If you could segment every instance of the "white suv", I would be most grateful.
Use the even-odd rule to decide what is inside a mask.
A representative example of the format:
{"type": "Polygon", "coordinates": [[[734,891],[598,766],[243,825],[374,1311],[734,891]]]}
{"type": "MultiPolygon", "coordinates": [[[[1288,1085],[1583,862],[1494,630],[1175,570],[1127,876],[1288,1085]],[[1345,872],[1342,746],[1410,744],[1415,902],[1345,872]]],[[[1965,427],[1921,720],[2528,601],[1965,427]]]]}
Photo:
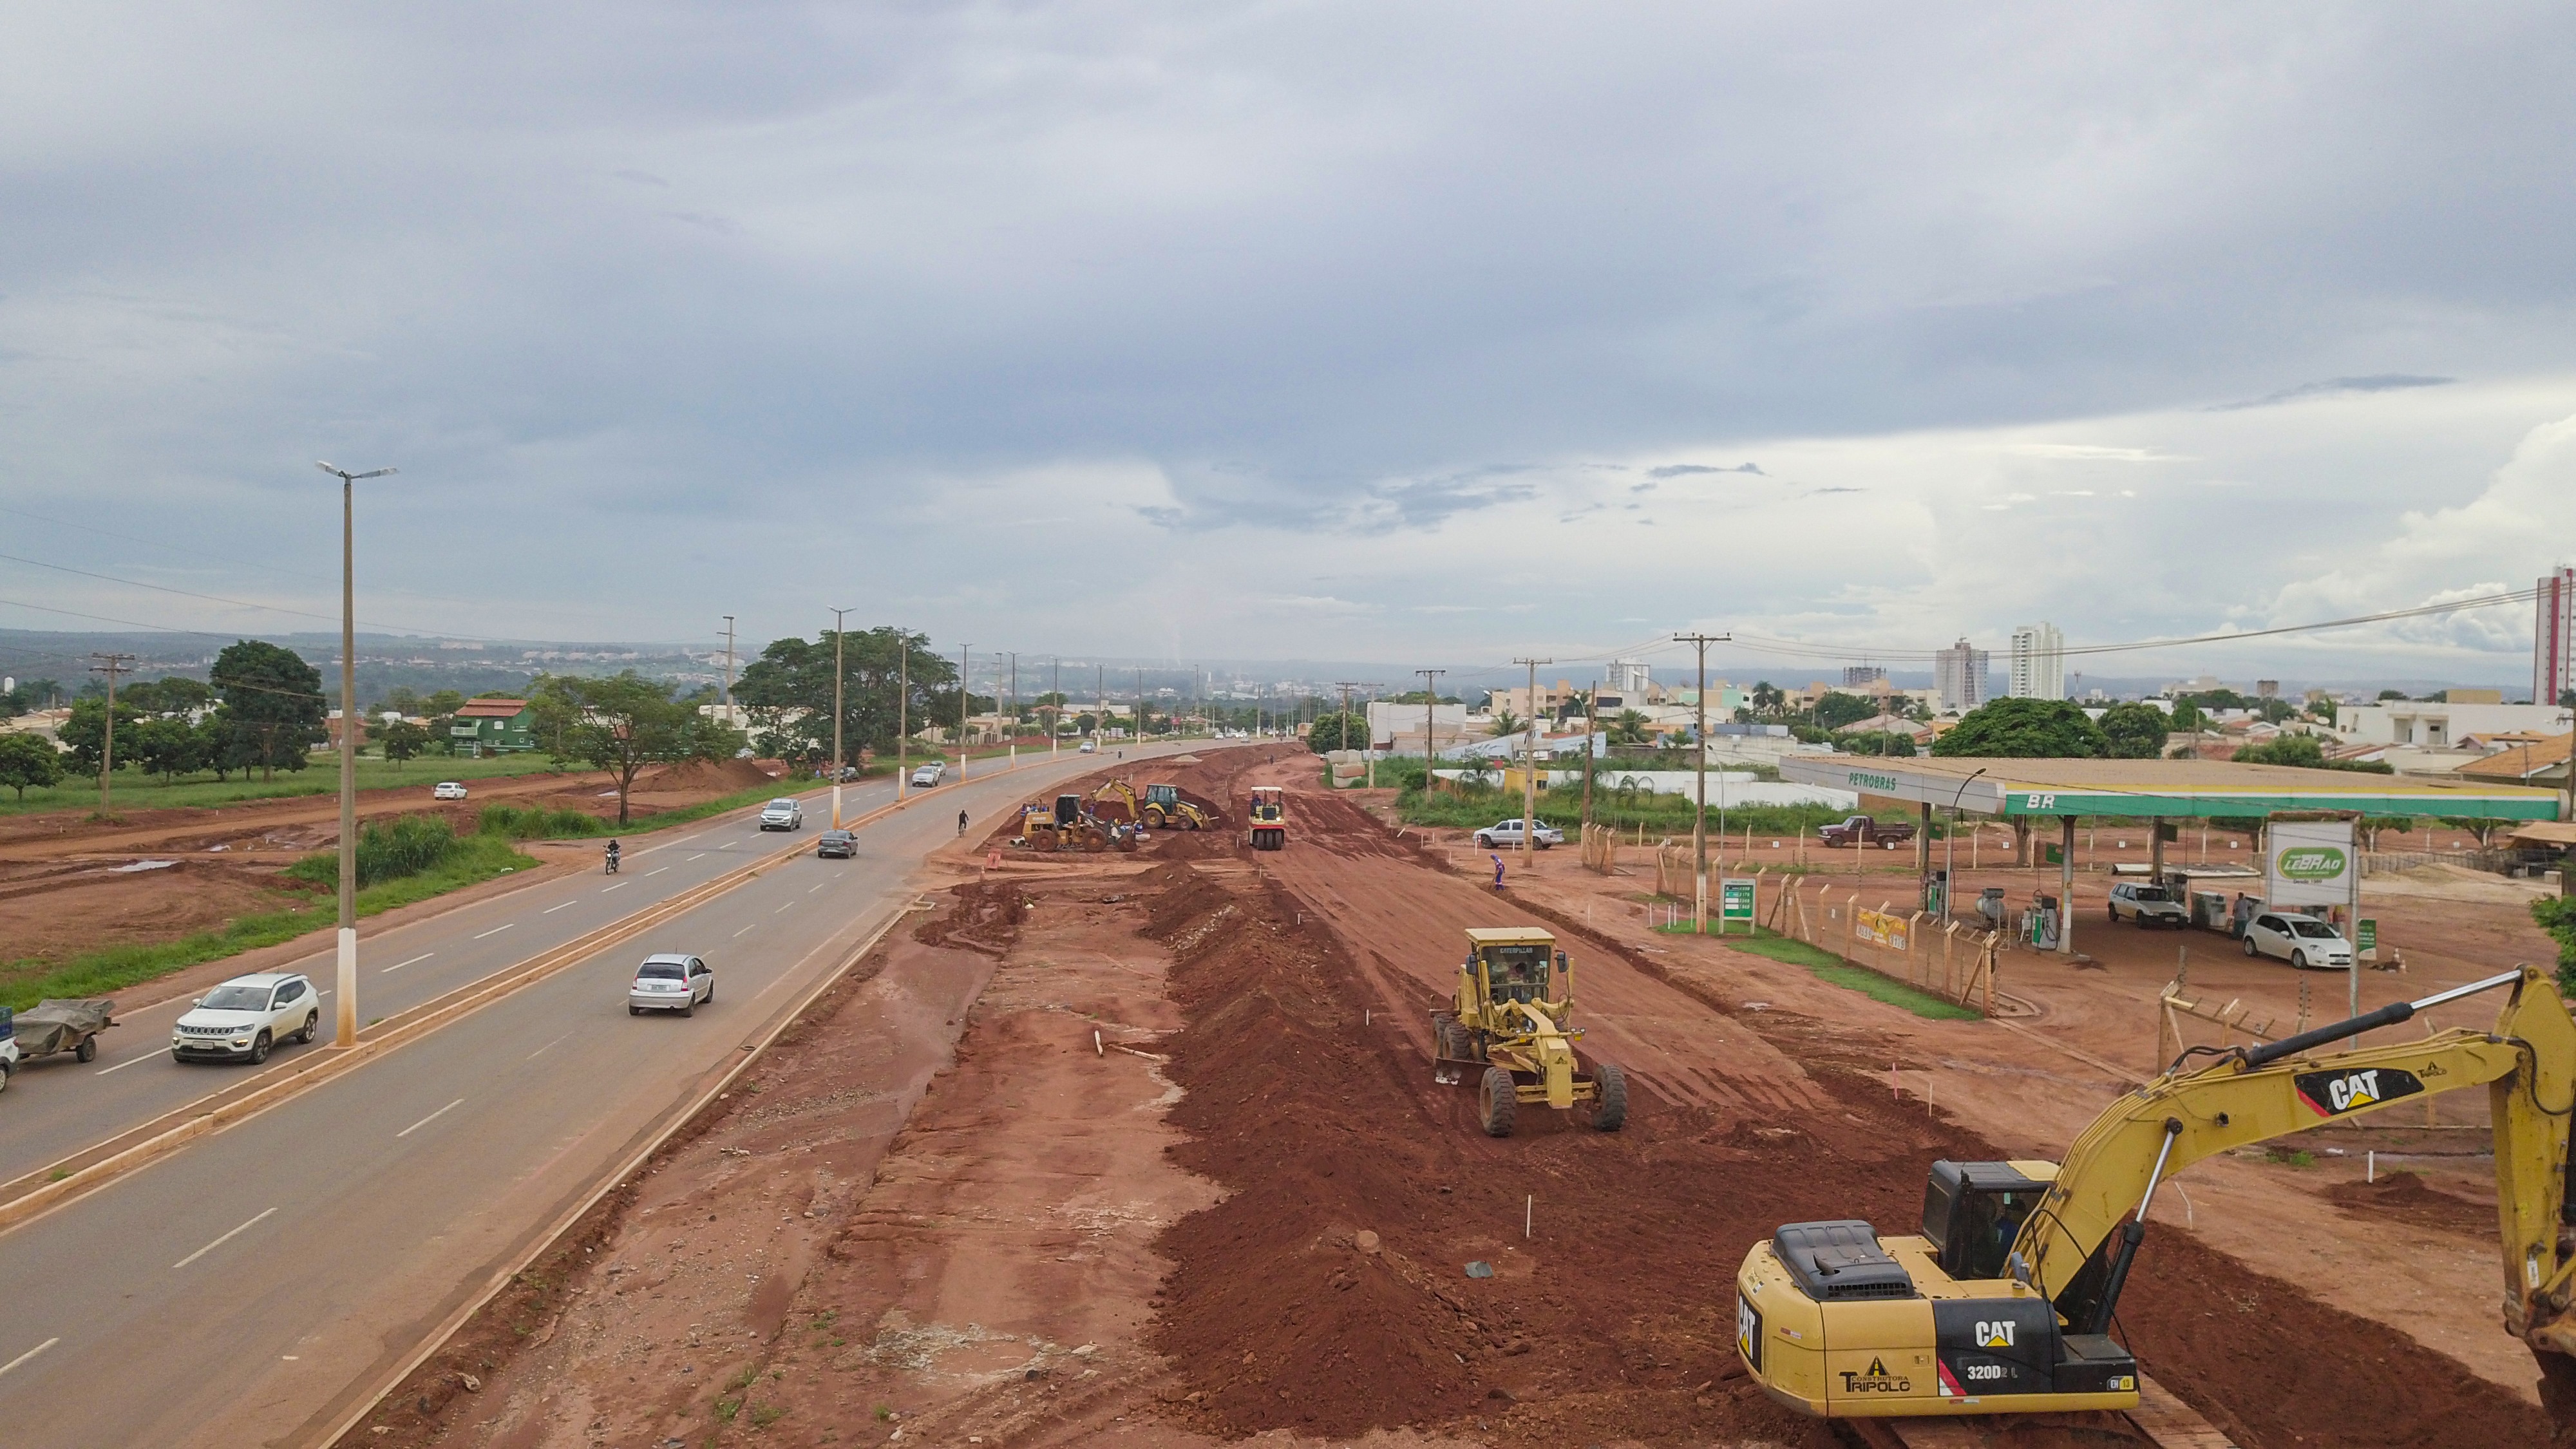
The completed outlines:
{"type": "Polygon", "coordinates": [[[801,829],[802,821],[801,803],[791,797],[771,800],[763,809],[759,818],[759,827],[762,831],[779,830],[795,831],[801,829]]]}
{"type": "Polygon", "coordinates": [[[444,781],[436,784],[433,789],[433,799],[438,801],[463,800],[469,798],[466,784],[456,781],[444,781]]]}
{"type": "Polygon", "coordinates": [[[2267,910],[2259,912],[2246,923],[2242,939],[2244,952],[2248,957],[2269,956],[2289,961],[2294,967],[2351,970],[2355,961],[2352,947],[2328,922],[2303,914],[2267,910]]]}
{"type": "Polygon", "coordinates": [[[204,1058],[264,1063],[279,1040],[311,1043],[318,1029],[318,994],[307,977],[294,973],[262,973],[235,978],[214,988],[176,1021],[170,1050],[176,1061],[204,1058]]]}
{"type": "Polygon", "coordinates": [[[944,780],[945,772],[944,762],[934,761],[915,768],[910,777],[910,785],[917,788],[938,786],[944,780]]]}

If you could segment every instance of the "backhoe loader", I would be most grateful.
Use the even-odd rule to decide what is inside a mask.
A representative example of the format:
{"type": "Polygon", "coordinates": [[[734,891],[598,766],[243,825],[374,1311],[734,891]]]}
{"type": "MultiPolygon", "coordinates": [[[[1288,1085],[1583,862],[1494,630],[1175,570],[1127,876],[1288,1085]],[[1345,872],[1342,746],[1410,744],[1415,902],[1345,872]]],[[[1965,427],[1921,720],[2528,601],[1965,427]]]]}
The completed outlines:
{"type": "Polygon", "coordinates": [[[1604,1132],[1622,1127],[1628,1105],[1624,1073],[1615,1065],[1596,1062],[1590,1075],[1581,1073],[1575,1046],[1583,1031],[1571,1025],[1572,969],[1568,955],[1556,949],[1553,934],[1537,928],[1470,928],[1452,1008],[1432,1012],[1435,1081],[1452,1086],[1474,1077],[1478,1085],[1480,1122],[1488,1136],[1510,1137],[1519,1106],[1525,1103],[1565,1110],[1580,1102],[1593,1103],[1589,1125],[1604,1132]],[[1556,998],[1549,999],[1552,962],[1556,998]]]}
{"type": "Polygon", "coordinates": [[[1788,1224],[1747,1252],[1737,1279],[1737,1349],[1749,1372],[1776,1401],[1815,1416],[1857,1418],[2130,1409],[2139,1403],[2137,1362],[2112,1335],[2115,1308],[2138,1253],[2158,1185],[2197,1159],[2451,1090],[2484,1085],[2491,1097],[2502,1253],[2503,1321],[2556,1374],[2576,1355],[2576,1229],[2569,1218],[2570,1114],[2576,1107],[2576,1023],[2547,975],[2528,967],[2255,1047],[2191,1048],[2158,1077],[2115,1101],[2071,1144],[2064,1161],[1934,1162],[1919,1235],[1881,1237],[1863,1220],[1788,1224]],[[2326,1052],[2319,1049],[2449,1002],[2498,988],[2509,992],[2495,1027],[2326,1052]]]}
{"type": "Polygon", "coordinates": [[[1176,785],[1167,783],[1146,785],[1142,819],[1149,829],[1169,828],[1195,830],[1204,829],[1212,820],[1208,814],[1182,798],[1176,785]]]}

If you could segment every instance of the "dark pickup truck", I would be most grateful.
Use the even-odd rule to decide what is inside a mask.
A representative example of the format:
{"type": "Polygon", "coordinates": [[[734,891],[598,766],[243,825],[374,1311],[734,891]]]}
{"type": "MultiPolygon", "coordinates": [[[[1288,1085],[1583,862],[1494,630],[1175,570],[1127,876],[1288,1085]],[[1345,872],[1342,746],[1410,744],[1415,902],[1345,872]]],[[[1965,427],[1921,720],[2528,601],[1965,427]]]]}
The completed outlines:
{"type": "Polygon", "coordinates": [[[1822,844],[1829,847],[1852,846],[1856,848],[1878,843],[1890,850],[1913,839],[1917,828],[1911,823],[1887,823],[1866,815],[1854,815],[1839,823],[1821,827],[1819,833],[1822,844]]]}

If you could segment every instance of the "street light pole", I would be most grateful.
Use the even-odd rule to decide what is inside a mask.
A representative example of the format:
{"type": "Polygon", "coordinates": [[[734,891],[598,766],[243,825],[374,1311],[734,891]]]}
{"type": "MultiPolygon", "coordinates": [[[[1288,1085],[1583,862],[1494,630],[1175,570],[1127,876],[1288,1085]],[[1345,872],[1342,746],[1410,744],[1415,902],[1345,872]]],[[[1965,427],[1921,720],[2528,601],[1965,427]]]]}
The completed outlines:
{"type": "Polygon", "coordinates": [[[835,677],[832,776],[832,823],[835,830],[842,826],[842,773],[844,757],[843,726],[844,715],[843,692],[845,676],[843,644],[845,632],[843,624],[847,609],[834,608],[835,677]]]}
{"type": "Polygon", "coordinates": [[[965,780],[967,772],[967,721],[970,693],[968,683],[970,652],[970,646],[961,645],[960,684],[959,770],[958,777],[961,783],[965,780]]]}
{"type": "Polygon", "coordinates": [[[1696,802],[1694,821],[1694,844],[1696,901],[1695,910],[1696,932],[1705,935],[1708,886],[1707,867],[1706,814],[1707,807],[1706,780],[1708,754],[1706,734],[1706,650],[1709,643],[1729,641],[1732,635],[1683,634],[1674,636],[1677,641],[1695,644],[1697,651],[1697,688],[1695,696],[1696,802]]]}
{"type": "Polygon", "coordinates": [[[1553,659],[1515,659],[1529,667],[1528,688],[1525,701],[1530,707],[1524,761],[1525,804],[1520,849],[1525,869],[1532,854],[1535,819],[1536,746],[1538,739],[1538,700],[1535,683],[1535,669],[1542,664],[1553,664],[1553,659]]]}
{"type": "Polygon", "coordinates": [[[1967,786],[1986,772],[1986,767],[1981,767],[1963,780],[1955,793],[1951,813],[1951,828],[1944,836],[1943,909],[1943,920],[1945,924],[1954,917],[1953,903],[1955,887],[1955,837],[1961,799],[1967,786]]]}
{"type": "Polygon", "coordinates": [[[1008,654],[1010,665],[1008,698],[1009,706],[1005,713],[1004,726],[1009,743],[1007,768],[1016,769],[1017,720],[1016,715],[1016,652],[1012,651],[1008,654]]]}
{"type": "Polygon", "coordinates": [[[392,475],[398,470],[389,467],[354,473],[317,460],[316,467],[343,482],[343,542],[339,839],[339,873],[336,945],[336,1048],[354,1048],[358,1034],[357,994],[355,753],[357,748],[357,719],[354,702],[353,481],[392,475]]]}

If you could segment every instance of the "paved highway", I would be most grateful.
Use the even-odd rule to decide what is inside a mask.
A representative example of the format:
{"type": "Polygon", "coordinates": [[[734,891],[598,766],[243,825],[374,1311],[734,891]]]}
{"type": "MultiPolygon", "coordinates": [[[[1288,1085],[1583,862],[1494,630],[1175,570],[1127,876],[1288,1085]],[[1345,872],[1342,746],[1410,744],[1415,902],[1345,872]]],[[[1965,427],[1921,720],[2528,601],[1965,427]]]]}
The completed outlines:
{"type": "MultiPolygon", "coordinates": [[[[986,825],[1003,809],[1101,761],[1069,756],[958,784],[863,831],[856,861],[796,860],[408,1046],[0,1237],[0,1279],[15,1287],[0,1315],[0,1417],[12,1446],[308,1444],[549,1224],[636,1150],[663,1116],[737,1061],[742,1047],[909,900],[920,857],[955,835],[955,810],[967,807],[986,825]],[[690,1018],[627,1015],[623,993],[635,961],[654,950],[691,950],[717,970],[717,1001],[690,1018]]],[[[403,930],[420,961],[380,943],[365,967],[370,1017],[463,983],[632,908],[598,876],[551,882],[403,930]]],[[[621,879],[663,890],[741,864],[759,849],[808,849],[815,831],[761,842],[748,819],[727,819],[637,854],[621,879]]],[[[120,1079],[206,1081],[210,1070],[168,1063],[165,1022],[138,1028],[91,1072],[0,1106],[44,1109],[120,1079]]],[[[129,1114],[162,1099],[136,1094],[129,1114]]]]}

